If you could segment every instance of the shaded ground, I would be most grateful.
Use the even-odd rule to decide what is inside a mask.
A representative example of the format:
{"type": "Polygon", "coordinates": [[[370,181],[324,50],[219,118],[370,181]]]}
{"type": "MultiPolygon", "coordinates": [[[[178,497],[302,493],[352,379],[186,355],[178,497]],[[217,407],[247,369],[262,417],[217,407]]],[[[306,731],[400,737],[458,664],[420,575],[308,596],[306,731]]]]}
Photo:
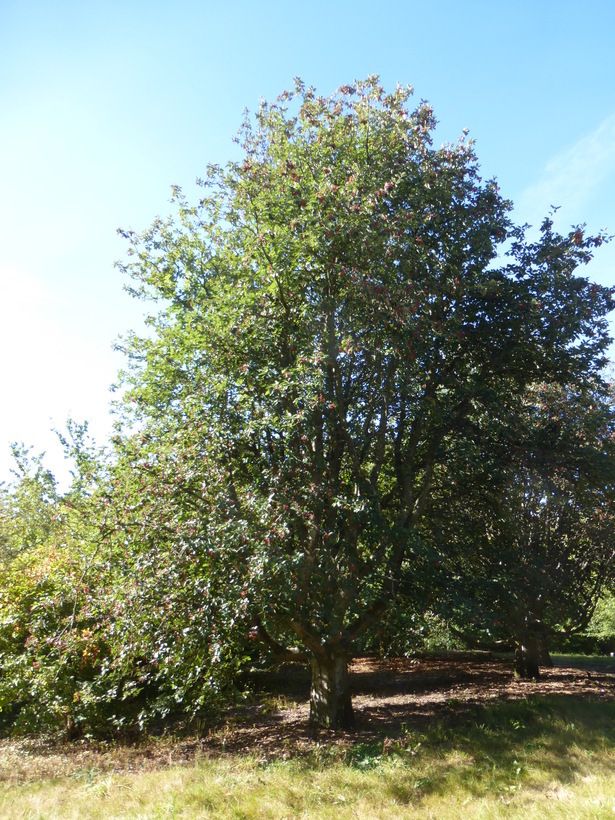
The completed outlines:
{"type": "Polygon", "coordinates": [[[321,730],[314,736],[308,728],[309,706],[309,682],[305,674],[289,669],[263,680],[263,691],[280,698],[280,708],[272,714],[238,712],[224,731],[210,739],[210,746],[232,752],[248,752],[264,757],[290,757],[307,750],[316,742],[349,746],[359,743],[368,743],[384,737],[395,738],[408,730],[420,730],[437,721],[446,726],[479,714],[486,706],[536,696],[560,696],[615,701],[615,666],[607,668],[555,668],[542,670],[540,681],[514,681],[511,660],[480,659],[460,660],[457,656],[417,660],[404,658],[384,661],[368,658],[355,659],[350,670],[356,725],[352,732],[333,732],[321,730]]]}
{"type": "Polygon", "coordinates": [[[315,737],[308,728],[309,681],[305,668],[284,667],[276,673],[253,676],[253,683],[259,692],[257,702],[228,714],[225,725],[203,731],[203,736],[196,738],[165,738],[138,745],[105,744],[88,741],[60,744],[47,740],[0,740],[0,781],[12,782],[70,775],[82,777],[89,771],[126,771],[145,770],[192,761],[196,758],[229,754],[250,754],[264,761],[309,755],[326,747],[341,754],[357,745],[393,741],[409,731],[420,731],[435,723],[450,727],[478,718],[487,707],[530,697],[550,697],[615,701],[615,667],[556,668],[543,670],[541,681],[515,682],[509,659],[450,657],[423,659],[402,659],[382,661],[369,658],[356,659],[351,668],[351,681],[356,719],[355,731],[336,733],[321,730],[315,737]]]}

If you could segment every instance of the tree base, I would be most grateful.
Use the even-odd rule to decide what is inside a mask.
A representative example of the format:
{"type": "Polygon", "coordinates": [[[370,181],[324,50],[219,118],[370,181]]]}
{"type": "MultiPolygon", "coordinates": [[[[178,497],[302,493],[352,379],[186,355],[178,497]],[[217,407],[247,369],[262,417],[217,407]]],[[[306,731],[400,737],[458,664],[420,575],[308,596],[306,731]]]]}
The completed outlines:
{"type": "Polygon", "coordinates": [[[540,668],[539,666],[540,654],[537,646],[521,644],[517,646],[515,653],[514,672],[515,679],[538,680],[540,676],[540,668]]]}
{"type": "Polygon", "coordinates": [[[354,726],[354,713],[351,700],[348,670],[348,658],[345,653],[326,655],[312,658],[312,678],[310,698],[310,724],[312,728],[349,729],[354,726]]]}

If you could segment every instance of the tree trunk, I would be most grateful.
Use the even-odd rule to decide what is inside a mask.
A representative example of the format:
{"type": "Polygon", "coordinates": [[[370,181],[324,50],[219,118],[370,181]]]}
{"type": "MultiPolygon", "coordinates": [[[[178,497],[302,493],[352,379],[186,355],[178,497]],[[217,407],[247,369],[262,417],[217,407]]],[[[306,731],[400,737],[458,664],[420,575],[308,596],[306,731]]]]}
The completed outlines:
{"type": "Polygon", "coordinates": [[[533,679],[538,680],[540,676],[539,662],[540,658],[539,644],[535,637],[532,636],[527,638],[524,643],[518,643],[515,652],[514,674],[516,679],[533,679]]]}
{"type": "Polygon", "coordinates": [[[548,643],[546,638],[542,637],[538,639],[538,661],[541,667],[545,667],[552,668],[554,664],[550,654],[548,643]]]}
{"type": "Polygon", "coordinates": [[[332,650],[328,653],[312,657],[312,678],[310,698],[310,725],[315,728],[346,729],[351,728],[354,724],[354,714],[351,701],[348,670],[348,657],[345,652],[332,650]]]}

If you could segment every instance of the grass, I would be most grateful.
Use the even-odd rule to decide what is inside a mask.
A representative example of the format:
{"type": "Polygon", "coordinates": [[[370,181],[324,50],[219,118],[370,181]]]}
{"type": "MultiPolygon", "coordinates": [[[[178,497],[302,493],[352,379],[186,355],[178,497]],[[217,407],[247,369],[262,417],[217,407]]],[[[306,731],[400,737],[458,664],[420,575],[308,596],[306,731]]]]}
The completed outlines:
{"type": "MultiPolygon", "coordinates": [[[[521,700],[486,701],[468,711],[453,698],[447,704],[448,717],[419,732],[408,725],[394,737],[380,736],[368,741],[312,743],[305,752],[290,759],[267,760],[256,756],[221,754],[213,756],[200,752],[197,738],[183,761],[175,762],[184,746],[170,738],[153,739],[139,749],[118,745],[81,755],[76,747],[38,747],[31,741],[0,743],[0,817],[29,819],[114,818],[325,818],[437,818],[441,820],[484,818],[564,819],[615,818],[615,701],[573,697],[563,694],[529,695],[521,700]]],[[[271,709],[289,705],[283,701],[270,704],[271,709]]]]}
{"type": "Polygon", "coordinates": [[[100,767],[77,768],[70,773],[10,784],[7,773],[0,791],[0,815],[4,818],[185,818],[379,818],[414,817],[443,819],[516,817],[533,818],[613,818],[615,810],[615,704],[550,697],[530,699],[483,708],[480,713],[454,727],[436,724],[424,733],[404,732],[397,738],[384,738],[346,748],[315,744],[307,755],[293,760],[264,763],[253,757],[197,757],[183,765],[157,765],[137,771],[106,771],[100,767]]]}
{"type": "Polygon", "coordinates": [[[552,659],[556,666],[569,666],[581,668],[591,668],[608,671],[615,671],[615,657],[611,656],[601,656],[570,654],[552,654],[552,659]]]}

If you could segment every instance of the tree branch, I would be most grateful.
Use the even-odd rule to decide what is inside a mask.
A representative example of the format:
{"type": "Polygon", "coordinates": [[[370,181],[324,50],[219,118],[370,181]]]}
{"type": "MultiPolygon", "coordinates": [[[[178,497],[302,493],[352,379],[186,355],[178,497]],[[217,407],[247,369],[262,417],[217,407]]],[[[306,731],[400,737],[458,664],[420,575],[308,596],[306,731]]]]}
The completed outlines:
{"type": "Polygon", "coordinates": [[[258,636],[261,640],[273,654],[276,661],[283,662],[308,662],[308,655],[295,647],[291,648],[284,647],[270,635],[263,623],[259,615],[256,615],[254,619],[257,627],[258,636]]]}

